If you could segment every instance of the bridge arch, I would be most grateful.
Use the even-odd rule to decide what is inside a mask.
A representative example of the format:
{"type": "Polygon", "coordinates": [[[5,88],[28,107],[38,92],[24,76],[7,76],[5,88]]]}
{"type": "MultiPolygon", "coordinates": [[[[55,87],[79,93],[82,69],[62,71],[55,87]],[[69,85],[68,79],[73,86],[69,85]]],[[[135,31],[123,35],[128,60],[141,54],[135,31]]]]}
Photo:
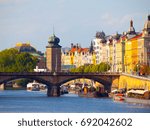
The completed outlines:
{"type": "Polygon", "coordinates": [[[111,89],[111,86],[112,82],[110,78],[108,82],[108,79],[104,79],[99,77],[93,76],[75,76],[77,77],[72,77],[64,79],[56,85],[59,86],[61,86],[63,84],[73,80],[80,79],[84,79],[82,78],[86,79],[93,80],[105,86],[103,87],[108,91],[112,90],[111,89]]]}
{"type": "Polygon", "coordinates": [[[46,87],[51,87],[52,85],[53,84],[41,78],[37,77],[34,77],[30,76],[32,77],[26,76],[15,76],[13,77],[8,77],[8,78],[1,81],[0,84],[4,84],[2,83],[6,84],[7,82],[19,79],[28,79],[35,80],[40,83],[42,83],[46,85],[48,86],[46,87]]]}

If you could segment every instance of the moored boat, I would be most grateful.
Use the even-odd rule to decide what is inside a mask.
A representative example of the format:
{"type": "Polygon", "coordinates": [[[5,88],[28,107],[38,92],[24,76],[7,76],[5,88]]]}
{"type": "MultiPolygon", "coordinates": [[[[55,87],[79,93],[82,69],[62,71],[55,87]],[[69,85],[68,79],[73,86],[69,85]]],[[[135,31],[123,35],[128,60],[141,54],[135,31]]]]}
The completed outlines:
{"type": "Polygon", "coordinates": [[[27,91],[41,91],[42,89],[42,91],[46,89],[46,85],[44,84],[39,83],[35,81],[32,82],[27,84],[27,91]]]}
{"type": "Polygon", "coordinates": [[[124,101],[125,99],[124,95],[125,94],[119,93],[113,95],[113,100],[116,101],[124,101]]]}
{"type": "Polygon", "coordinates": [[[78,96],[82,97],[95,98],[104,97],[108,97],[108,94],[106,93],[100,93],[96,91],[92,92],[85,93],[83,92],[78,92],[78,96]]]}

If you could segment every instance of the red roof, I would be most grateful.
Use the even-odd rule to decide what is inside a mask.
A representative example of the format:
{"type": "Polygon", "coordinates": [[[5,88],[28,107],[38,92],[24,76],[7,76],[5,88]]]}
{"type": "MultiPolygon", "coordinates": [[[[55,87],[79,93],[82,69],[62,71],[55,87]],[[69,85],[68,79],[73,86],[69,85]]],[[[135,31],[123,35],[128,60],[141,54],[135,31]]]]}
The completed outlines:
{"type": "Polygon", "coordinates": [[[77,51],[79,53],[84,52],[88,52],[89,49],[87,48],[78,48],[72,47],[74,48],[71,48],[70,52],[72,53],[77,51]]]}
{"type": "Polygon", "coordinates": [[[127,36],[125,35],[124,35],[120,38],[123,40],[125,40],[127,36]]]}
{"type": "Polygon", "coordinates": [[[139,34],[129,40],[134,40],[138,39],[142,37],[142,33],[139,34]]]}

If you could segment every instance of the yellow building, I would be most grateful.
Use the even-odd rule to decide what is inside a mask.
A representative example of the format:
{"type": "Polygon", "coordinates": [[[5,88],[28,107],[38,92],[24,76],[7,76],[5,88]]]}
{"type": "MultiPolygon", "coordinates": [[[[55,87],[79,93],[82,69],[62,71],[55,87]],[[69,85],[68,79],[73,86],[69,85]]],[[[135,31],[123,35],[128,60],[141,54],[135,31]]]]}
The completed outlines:
{"type": "Polygon", "coordinates": [[[113,42],[112,49],[110,49],[112,52],[112,71],[115,72],[122,72],[123,68],[122,65],[123,67],[123,60],[122,62],[123,56],[123,45],[125,44],[122,44],[121,37],[121,35],[117,33],[117,35],[116,33],[113,37],[113,42]]]}
{"type": "Polygon", "coordinates": [[[96,54],[94,53],[92,53],[92,63],[90,63],[96,65],[96,54]]]}
{"type": "MultiPolygon", "coordinates": [[[[125,68],[125,72],[130,73],[134,71],[135,65],[138,69],[140,65],[146,65],[150,66],[150,16],[149,14],[147,21],[145,23],[144,28],[142,32],[143,33],[135,33],[135,31],[133,27],[133,22],[131,19],[130,24],[130,28],[128,34],[126,36],[125,47],[125,54],[124,58],[125,68]]],[[[141,70],[137,70],[138,73],[141,70]]]]}
{"type": "Polygon", "coordinates": [[[130,23],[130,27],[129,30],[126,35],[125,40],[125,49],[124,60],[125,72],[128,73],[132,73],[133,71],[133,63],[135,55],[136,53],[137,55],[136,51],[137,45],[133,45],[134,41],[133,43],[132,37],[133,39],[137,34],[135,31],[134,27],[133,26],[133,22],[131,19],[130,23]]]}
{"type": "Polygon", "coordinates": [[[116,57],[117,65],[116,63],[117,72],[124,72],[124,59],[123,61],[124,55],[124,44],[125,46],[124,41],[123,42],[121,37],[117,42],[116,45],[116,57]]]}
{"type": "Polygon", "coordinates": [[[129,40],[125,42],[125,53],[124,57],[125,71],[126,73],[130,73],[132,66],[132,45],[130,40],[129,40]]]}
{"type": "Polygon", "coordinates": [[[71,44],[71,49],[66,51],[66,53],[63,49],[62,52],[62,57],[61,61],[63,66],[70,66],[77,67],[88,64],[96,64],[96,57],[92,44],[90,48],[81,48],[78,44],[76,45],[71,44]]]}

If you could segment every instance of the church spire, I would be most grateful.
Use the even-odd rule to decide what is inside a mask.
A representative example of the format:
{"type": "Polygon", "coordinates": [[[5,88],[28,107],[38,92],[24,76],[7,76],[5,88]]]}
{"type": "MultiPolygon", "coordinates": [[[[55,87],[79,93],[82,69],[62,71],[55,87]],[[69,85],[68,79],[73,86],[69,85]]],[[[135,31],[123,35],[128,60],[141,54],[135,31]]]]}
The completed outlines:
{"type": "Polygon", "coordinates": [[[129,29],[128,34],[132,35],[136,34],[133,24],[133,20],[131,18],[130,22],[130,26],[129,29]]]}
{"type": "Polygon", "coordinates": [[[130,27],[133,27],[133,20],[131,19],[130,23],[130,27]]]}

